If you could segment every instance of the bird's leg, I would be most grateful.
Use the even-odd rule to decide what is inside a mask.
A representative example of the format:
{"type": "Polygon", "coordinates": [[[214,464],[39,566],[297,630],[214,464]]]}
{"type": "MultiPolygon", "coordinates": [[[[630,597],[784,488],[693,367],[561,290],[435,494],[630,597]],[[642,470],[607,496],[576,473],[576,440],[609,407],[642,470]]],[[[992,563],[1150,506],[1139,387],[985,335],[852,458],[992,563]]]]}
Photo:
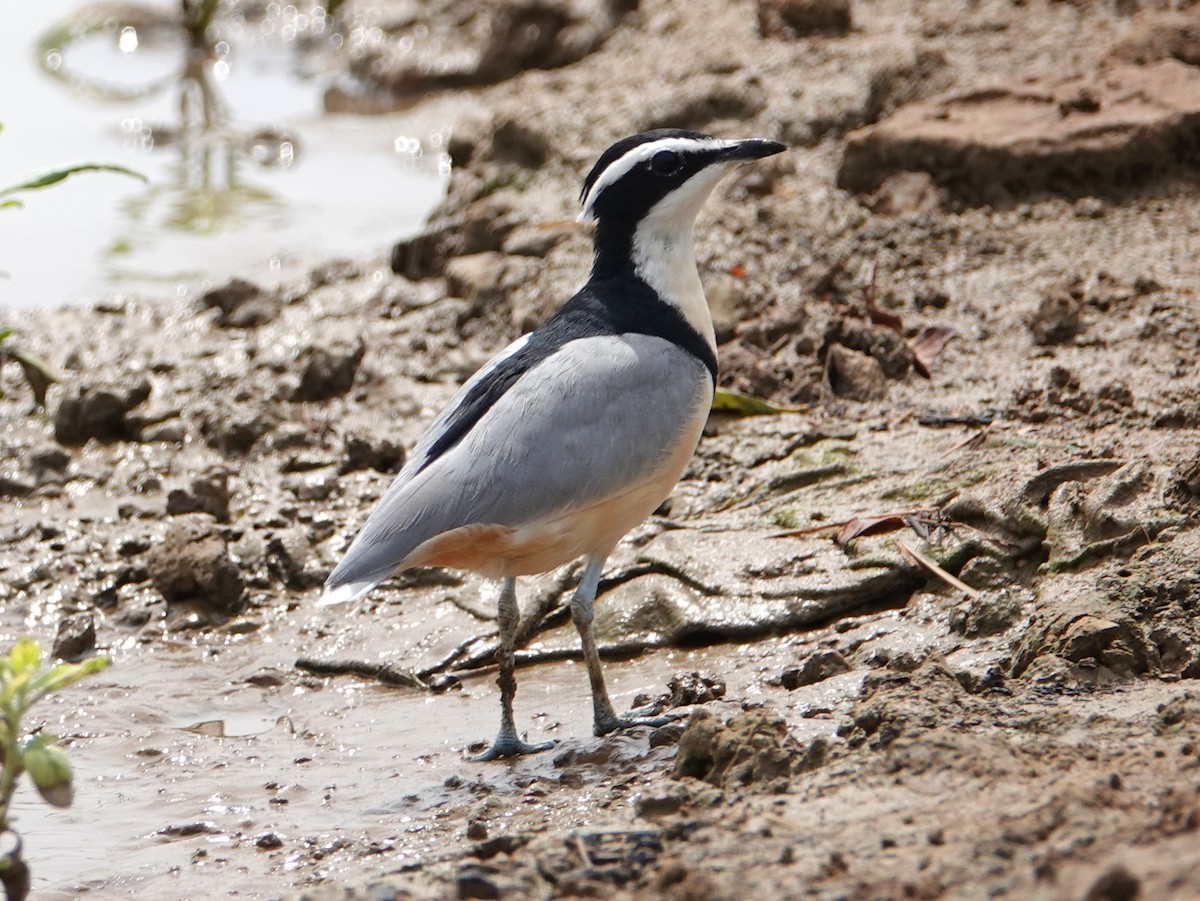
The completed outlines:
{"type": "Polygon", "coordinates": [[[500,644],[497,654],[499,665],[499,675],[497,681],[501,694],[502,713],[500,730],[493,744],[483,753],[471,759],[480,762],[512,757],[549,749],[556,743],[552,741],[535,744],[526,743],[519,738],[515,729],[513,711],[513,701],[516,690],[514,636],[519,617],[514,578],[504,578],[498,603],[497,616],[500,644]]]}
{"type": "Polygon", "coordinates": [[[594,556],[589,558],[579,585],[572,599],[570,606],[573,621],[580,635],[584,658],[587,665],[593,698],[594,714],[594,735],[601,736],[620,729],[636,726],[661,726],[673,720],[674,716],[648,717],[618,717],[615,713],[606,688],[599,655],[592,628],[594,602],[605,556],[594,556]]]}

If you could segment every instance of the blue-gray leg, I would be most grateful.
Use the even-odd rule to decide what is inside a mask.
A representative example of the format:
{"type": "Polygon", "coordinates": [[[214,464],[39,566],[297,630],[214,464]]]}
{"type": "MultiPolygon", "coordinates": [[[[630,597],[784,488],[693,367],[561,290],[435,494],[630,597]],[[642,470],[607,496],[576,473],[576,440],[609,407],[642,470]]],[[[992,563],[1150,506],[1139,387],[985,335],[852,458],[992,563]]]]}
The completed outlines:
{"type": "Polygon", "coordinates": [[[676,718],[672,716],[650,717],[618,717],[615,713],[606,688],[599,655],[592,628],[594,602],[605,556],[594,556],[589,558],[579,585],[572,599],[570,606],[573,621],[580,635],[584,658],[587,665],[592,692],[594,712],[594,735],[601,736],[620,729],[636,726],[662,726],[676,718]]]}
{"type": "Polygon", "coordinates": [[[498,684],[501,692],[502,713],[500,730],[493,744],[479,756],[470,758],[475,761],[488,761],[542,751],[553,747],[555,742],[551,741],[535,744],[526,743],[518,737],[514,726],[513,701],[516,692],[515,667],[515,631],[518,623],[519,613],[515,591],[515,579],[506,577],[503,581],[497,609],[497,620],[500,644],[497,654],[499,666],[498,684]]]}

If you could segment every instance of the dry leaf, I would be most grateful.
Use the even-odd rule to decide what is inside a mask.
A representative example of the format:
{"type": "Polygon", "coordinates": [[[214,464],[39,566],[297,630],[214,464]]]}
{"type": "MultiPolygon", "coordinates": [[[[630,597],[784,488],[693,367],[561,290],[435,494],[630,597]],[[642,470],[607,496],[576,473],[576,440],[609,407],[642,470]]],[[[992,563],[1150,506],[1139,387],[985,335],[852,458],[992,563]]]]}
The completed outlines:
{"type": "Polygon", "coordinates": [[[946,344],[952,337],[956,337],[957,333],[954,329],[947,326],[927,326],[917,335],[911,339],[907,343],[914,357],[914,365],[918,372],[926,378],[930,377],[933,364],[936,359],[946,344]]]}

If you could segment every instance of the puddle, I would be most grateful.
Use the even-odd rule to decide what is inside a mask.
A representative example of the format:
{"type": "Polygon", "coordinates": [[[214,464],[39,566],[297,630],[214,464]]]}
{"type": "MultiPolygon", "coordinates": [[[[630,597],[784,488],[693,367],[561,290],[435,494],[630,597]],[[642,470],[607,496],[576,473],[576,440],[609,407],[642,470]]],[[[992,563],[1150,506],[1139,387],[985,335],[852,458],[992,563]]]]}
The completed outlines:
{"type": "Polygon", "coordinates": [[[0,184],[7,185],[56,166],[83,161],[113,162],[146,175],[147,183],[112,173],[83,173],[50,188],[21,195],[25,208],[0,212],[4,249],[0,262],[0,307],[43,306],[94,301],[110,293],[193,294],[234,274],[270,283],[288,262],[385,251],[396,240],[417,230],[444,192],[447,162],[442,149],[454,115],[450,107],[368,117],[324,112],[323,95],[331,81],[329,61],[341,39],[318,8],[268,6],[262,21],[226,23],[218,28],[207,57],[189,51],[184,33],[168,25],[177,4],[154,3],[135,25],[114,24],[79,0],[14,5],[0,39],[4,83],[22,86],[7,96],[0,136],[0,184]],[[74,14],[75,31],[53,29],[74,14]]]}

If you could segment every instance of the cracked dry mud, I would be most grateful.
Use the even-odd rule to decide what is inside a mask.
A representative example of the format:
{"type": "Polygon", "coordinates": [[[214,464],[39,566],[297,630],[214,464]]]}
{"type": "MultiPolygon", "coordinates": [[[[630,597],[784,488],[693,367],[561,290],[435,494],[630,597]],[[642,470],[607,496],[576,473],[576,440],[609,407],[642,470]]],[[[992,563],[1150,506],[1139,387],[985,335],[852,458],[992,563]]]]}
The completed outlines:
{"type": "Polygon", "coordinates": [[[105,650],[117,665],[43,710],[44,726],[64,736],[79,770],[76,807],[48,813],[26,795],[17,809],[39,898],[905,898],[1162,899],[1200,896],[1200,441],[1199,206],[1188,113],[1140,111],[1174,134],[1171,152],[1145,166],[1137,131],[1107,116],[1109,66],[1137,66],[1139,80],[1196,61],[1197,13],[1150,4],[818,2],[492,3],[466,28],[467,4],[430,4],[437,44],[455,63],[434,79],[392,45],[418,26],[405,3],[347,12],[379,28],[346,65],[401,101],[448,90],[459,112],[450,195],[422,237],[353,261],[316,261],[270,285],[230,284],[201,301],[116,298],[91,308],[11,314],[25,341],[66,376],[36,416],[10,367],[2,371],[0,586],[5,634],[29,631],[67,655],[105,650]],[[698,250],[721,345],[722,383],[801,411],[713,421],[670,503],[619,547],[603,583],[596,624],[617,705],[655,702],[686,717],[662,728],[592,739],[587,684],[563,603],[578,572],[553,573],[524,584],[517,720],[532,740],[558,738],[554,751],[504,764],[470,764],[466,753],[496,729],[491,595],[475,580],[439,570],[403,574],[353,608],[315,609],[319,584],[431,415],[490,353],[538,321],[577,286],[588,264],[589,237],[571,223],[578,182],[596,154],[620,135],[663,124],[788,140],[794,152],[731,178],[700,217],[698,250]],[[1001,115],[1020,83],[1064,117],[1043,142],[993,143],[971,115],[1001,115]],[[921,171],[922,124],[939,103],[956,129],[929,159],[957,161],[950,171],[921,171]],[[890,141],[860,195],[847,193],[846,146],[890,141]],[[955,330],[925,380],[915,372],[914,338],[928,325],[955,330]],[[834,540],[847,521],[908,516],[901,531],[834,540]],[[1078,118],[1104,112],[1103,168],[1078,164],[1096,152],[1078,118]],[[969,595],[913,563],[897,541],[961,578],[969,595]],[[989,185],[987,155],[1001,153],[1005,179],[989,185]],[[333,662],[360,675],[315,673],[333,662]]]}

